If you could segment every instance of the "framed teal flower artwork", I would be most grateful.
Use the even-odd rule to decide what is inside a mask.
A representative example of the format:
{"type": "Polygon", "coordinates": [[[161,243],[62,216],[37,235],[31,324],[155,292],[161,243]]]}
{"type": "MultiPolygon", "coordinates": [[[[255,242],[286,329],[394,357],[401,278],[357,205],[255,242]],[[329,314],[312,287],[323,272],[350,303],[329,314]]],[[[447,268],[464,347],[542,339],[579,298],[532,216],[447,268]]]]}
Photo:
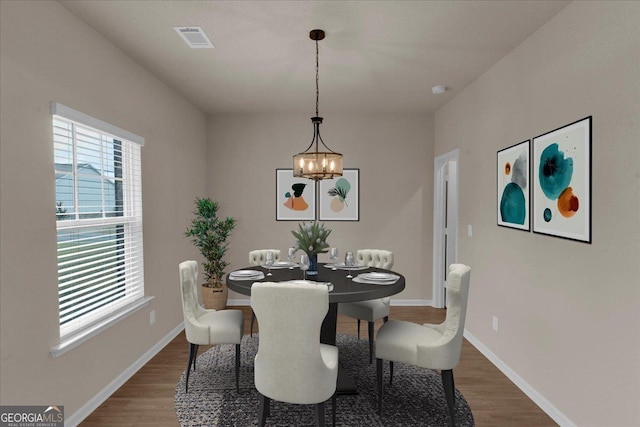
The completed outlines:
{"type": "Polygon", "coordinates": [[[530,231],[530,163],[530,139],[497,152],[497,225],[526,231],[530,231]]]}
{"type": "Polygon", "coordinates": [[[545,234],[587,243],[591,243],[591,175],[592,115],[539,136],[533,139],[533,168],[532,172],[533,190],[533,233],[545,234]]]}

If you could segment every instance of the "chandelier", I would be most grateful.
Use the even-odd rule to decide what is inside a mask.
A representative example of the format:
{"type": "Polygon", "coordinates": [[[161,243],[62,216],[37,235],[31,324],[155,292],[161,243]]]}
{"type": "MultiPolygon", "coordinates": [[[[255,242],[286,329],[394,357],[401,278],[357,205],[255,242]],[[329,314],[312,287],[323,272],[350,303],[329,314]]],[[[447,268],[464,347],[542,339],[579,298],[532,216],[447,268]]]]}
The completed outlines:
{"type": "Polygon", "coordinates": [[[319,127],[323,120],[319,115],[318,111],[319,105],[319,68],[318,41],[325,39],[325,31],[317,29],[310,32],[310,38],[316,42],[316,116],[311,118],[314,128],[314,132],[312,142],[306,150],[293,156],[293,168],[294,176],[307,178],[316,181],[334,178],[343,174],[342,154],[333,151],[327,147],[320,135],[319,127]]]}

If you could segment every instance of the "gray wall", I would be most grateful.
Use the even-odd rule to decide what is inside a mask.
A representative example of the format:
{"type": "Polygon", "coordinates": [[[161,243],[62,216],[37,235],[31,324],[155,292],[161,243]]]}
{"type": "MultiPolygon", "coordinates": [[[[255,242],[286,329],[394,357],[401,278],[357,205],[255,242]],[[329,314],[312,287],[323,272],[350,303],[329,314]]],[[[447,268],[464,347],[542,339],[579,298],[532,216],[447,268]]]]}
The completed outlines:
{"type": "MultiPolygon", "coordinates": [[[[328,242],[342,251],[364,248],[385,248],[395,252],[395,268],[406,276],[407,286],[404,292],[395,296],[396,300],[431,300],[431,275],[423,273],[431,271],[432,255],[433,141],[433,118],[424,114],[382,114],[325,114],[321,130],[324,141],[331,148],[344,154],[344,167],[360,168],[360,222],[326,222],[326,226],[333,230],[328,242]]],[[[210,195],[221,203],[223,214],[238,218],[239,224],[232,237],[230,254],[231,268],[247,266],[249,250],[269,247],[283,250],[283,254],[294,241],[290,231],[297,228],[298,221],[275,221],[275,168],[292,168],[292,156],[308,147],[311,140],[313,128],[308,114],[221,114],[211,116],[208,123],[209,153],[208,187],[210,195]]],[[[320,262],[329,261],[326,254],[320,256],[320,262]]],[[[229,298],[246,298],[232,293],[229,298]]]]}
{"type": "Polygon", "coordinates": [[[473,267],[466,329],[574,423],[581,426],[640,426],[640,221],[640,41],[640,2],[574,2],[435,114],[435,156],[460,147],[460,226],[474,225],[473,238],[460,233],[459,259],[473,267]],[[592,114],[593,118],[593,188],[592,193],[593,245],[585,244],[496,226],[496,151],[592,114]],[[492,331],[492,315],[499,316],[499,333],[492,331]]]}
{"type": "Polygon", "coordinates": [[[63,404],[67,417],[77,411],[178,326],[182,320],[177,273],[177,263],[198,253],[182,234],[191,217],[193,198],[206,192],[206,116],[167,87],[66,10],[57,2],[1,2],[0,6],[1,30],[0,93],[0,178],[0,241],[1,245],[0,284],[0,367],[1,373],[0,398],[1,404],[63,404]],[[145,254],[145,293],[156,297],[150,305],[73,350],[54,359],[49,350],[59,339],[57,292],[55,193],[50,101],[56,101],[147,138],[142,151],[142,168],[145,254]],[[156,324],[149,326],[149,310],[156,310],[156,324]]]}

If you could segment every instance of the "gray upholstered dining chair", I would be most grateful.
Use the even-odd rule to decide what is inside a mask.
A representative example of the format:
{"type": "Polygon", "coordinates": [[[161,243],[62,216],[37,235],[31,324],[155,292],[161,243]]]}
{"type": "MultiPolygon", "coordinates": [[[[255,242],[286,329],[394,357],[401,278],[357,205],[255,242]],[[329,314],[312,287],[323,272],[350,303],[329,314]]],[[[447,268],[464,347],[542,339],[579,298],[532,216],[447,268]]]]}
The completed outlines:
{"type": "MultiPolygon", "coordinates": [[[[347,303],[340,303],[338,306],[338,313],[350,317],[357,319],[358,339],[360,339],[360,328],[361,320],[368,321],[369,353],[369,363],[372,363],[373,359],[374,327],[376,319],[383,319],[387,323],[390,309],[390,298],[386,297],[379,299],[347,303]]],[[[361,265],[386,269],[392,269],[394,262],[394,257],[392,252],[387,250],[373,249],[362,249],[357,251],[356,256],[356,262],[361,265]]]]}
{"type": "Polygon", "coordinates": [[[270,400],[274,400],[296,404],[316,404],[316,425],[324,427],[324,402],[332,397],[333,422],[335,426],[336,406],[335,398],[338,367],[338,349],[334,345],[320,344],[320,333],[321,325],[329,307],[328,291],[326,286],[303,283],[302,284],[265,282],[257,282],[252,285],[251,296],[251,303],[260,323],[260,337],[258,351],[255,357],[254,374],[256,388],[260,394],[259,415],[258,426],[264,426],[267,418],[270,414],[270,400]]]}
{"type": "Polygon", "coordinates": [[[463,338],[470,278],[470,268],[462,264],[452,264],[448,275],[447,288],[447,309],[445,321],[439,325],[429,324],[419,325],[414,323],[402,321],[390,321],[386,323],[379,329],[376,340],[377,383],[378,391],[378,409],[380,416],[382,412],[383,386],[383,360],[390,360],[390,386],[393,378],[393,362],[398,362],[426,368],[440,370],[450,417],[451,427],[455,425],[454,409],[455,405],[455,391],[453,375],[453,369],[459,362],[463,338]]]}
{"type": "MultiPolygon", "coordinates": [[[[257,249],[249,252],[249,265],[254,266],[258,266],[263,265],[266,259],[266,252],[272,251],[274,255],[274,261],[279,261],[280,259],[281,251],[277,249],[257,249]]],[[[252,338],[254,323],[256,319],[255,313],[252,310],[252,315],[250,323],[250,335],[252,338]]]]}
{"type": "Polygon", "coordinates": [[[215,310],[205,309],[199,302],[197,292],[197,279],[198,265],[196,261],[191,260],[180,263],[179,268],[183,313],[186,338],[190,345],[188,363],[186,373],[185,392],[188,392],[188,385],[190,369],[196,369],[196,359],[199,345],[235,344],[235,372],[236,388],[239,393],[240,346],[243,333],[244,319],[242,311],[238,310],[215,310]]]}

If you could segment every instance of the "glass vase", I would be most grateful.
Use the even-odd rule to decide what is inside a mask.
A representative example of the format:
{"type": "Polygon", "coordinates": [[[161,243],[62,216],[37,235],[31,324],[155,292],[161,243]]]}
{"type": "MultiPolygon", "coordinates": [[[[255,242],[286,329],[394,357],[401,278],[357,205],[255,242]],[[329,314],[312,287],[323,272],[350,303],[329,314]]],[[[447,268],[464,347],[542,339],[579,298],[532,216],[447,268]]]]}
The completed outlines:
{"type": "Polygon", "coordinates": [[[306,274],[309,276],[314,276],[318,274],[318,255],[316,254],[309,254],[310,264],[310,266],[306,274]]]}

